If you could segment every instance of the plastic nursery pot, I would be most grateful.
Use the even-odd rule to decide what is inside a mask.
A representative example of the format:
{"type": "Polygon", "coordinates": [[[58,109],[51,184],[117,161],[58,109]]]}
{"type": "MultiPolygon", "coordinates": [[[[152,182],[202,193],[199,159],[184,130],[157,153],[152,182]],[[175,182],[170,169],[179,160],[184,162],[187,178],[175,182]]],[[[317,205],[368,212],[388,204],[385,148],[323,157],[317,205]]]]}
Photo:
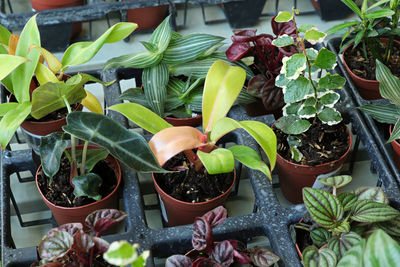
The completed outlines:
{"type": "MultiPolygon", "coordinates": [[[[362,78],[353,73],[346,62],[346,53],[351,50],[353,46],[349,46],[344,50],[343,55],[343,63],[347,72],[356,86],[360,95],[365,99],[368,100],[380,99],[383,97],[380,95],[379,86],[379,82],[376,80],[370,80],[362,78]]],[[[388,38],[381,38],[381,42],[386,43],[388,42],[388,38]]],[[[398,47],[400,47],[400,42],[394,40],[398,47]]]]}
{"type": "MultiPolygon", "coordinates": [[[[138,30],[146,30],[155,28],[166,18],[168,10],[168,5],[160,5],[162,6],[157,6],[129,9],[127,11],[127,22],[133,22],[138,24],[138,30]]],[[[128,1],[124,0],[122,1],[128,1]]]]}
{"type": "MultiPolygon", "coordinates": [[[[111,193],[100,200],[83,206],[77,207],[66,207],[58,206],[47,200],[41,191],[38,182],[38,175],[42,170],[42,166],[40,165],[36,173],[36,177],[35,179],[38,190],[45,203],[50,209],[58,225],[69,223],[79,222],[85,225],[85,219],[87,215],[96,210],[103,209],[118,209],[119,197],[119,190],[121,183],[121,169],[119,163],[113,156],[109,155],[106,159],[109,163],[109,167],[113,169],[115,176],[117,180],[116,186],[111,193]]],[[[99,148],[97,146],[89,145],[88,148],[93,149],[99,148]]],[[[82,150],[83,146],[84,145],[75,146],[78,150],[82,150]]]]}
{"type": "Polygon", "coordinates": [[[227,198],[230,192],[235,184],[236,180],[236,170],[234,169],[234,175],[232,185],[222,194],[210,200],[204,202],[196,203],[185,202],[174,198],[169,195],[160,188],[155,179],[154,174],[152,174],[153,180],[156,190],[159,195],[160,199],[161,210],[163,217],[165,221],[168,226],[173,226],[189,224],[193,223],[195,218],[201,216],[207,212],[223,204],[227,198]]]}
{"type": "MultiPolygon", "coordinates": [[[[391,143],[393,150],[393,158],[398,169],[400,170],[400,143],[396,140],[395,140],[391,142],[391,143]]],[[[393,125],[390,125],[389,130],[390,136],[392,133],[393,125]]]]}
{"type": "Polygon", "coordinates": [[[195,127],[199,126],[202,122],[202,115],[199,115],[194,117],[188,118],[180,118],[168,117],[164,117],[164,118],[166,121],[174,126],[190,126],[195,127]]]}
{"type": "Polygon", "coordinates": [[[274,109],[267,109],[262,102],[262,100],[257,98],[257,100],[253,103],[248,104],[244,104],[242,105],[245,110],[247,115],[251,117],[254,117],[261,116],[269,114],[273,114],[276,120],[282,116],[282,107],[284,106],[274,109]]]}
{"type": "Polygon", "coordinates": [[[346,159],[350,151],[352,143],[352,136],[347,126],[347,133],[348,131],[349,141],[348,148],[346,152],[338,159],[334,161],[314,166],[297,164],[284,159],[278,152],[277,157],[276,166],[279,179],[280,187],[285,198],[294,204],[303,203],[302,196],[302,187],[312,187],[318,176],[324,174],[328,174],[336,170],[342,166],[346,159]]]}

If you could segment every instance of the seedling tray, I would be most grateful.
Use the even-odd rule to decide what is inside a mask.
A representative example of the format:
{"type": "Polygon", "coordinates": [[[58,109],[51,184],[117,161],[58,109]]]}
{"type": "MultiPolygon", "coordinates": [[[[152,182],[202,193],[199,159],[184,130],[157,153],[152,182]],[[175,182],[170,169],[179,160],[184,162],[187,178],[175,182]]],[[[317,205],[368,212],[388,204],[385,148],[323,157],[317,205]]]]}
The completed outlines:
{"type": "MultiPolygon", "coordinates": [[[[294,205],[284,206],[280,204],[274,191],[274,187],[262,173],[245,168],[244,170],[250,179],[255,199],[255,208],[252,213],[239,216],[230,217],[220,226],[215,229],[215,240],[230,239],[237,239],[245,242],[254,237],[264,236],[268,238],[271,250],[281,257],[280,266],[296,267],[302,266],[299,259],[289,231],[289,225],[296,223],[303,217],[306,211],[304,205],[294,205]]],[[[154,266],[153,258],[162,258],[173,254],[187,252],[191,247],[192,225],[155,229],[150,228],[146,221],[145,210],[148,208],[144,204],[140,182],[135,172],[123,167],[123,174],[124,184],[122,196],[124,209],[129,215],[125,223],[125,230],[121,233],[104,237],[109,241],[125,239],[132,243],[139,243],[142,249],[151,249],[151,257],[147,265],[154,266]]],[[[2,261],[4,266],[26,266],[37,260],[36,247],[20,248],[14,248],[10,222],[10,174],[28,170],[33,175],[36,170],[36,165],[33,161],[30,150],[13,151],[4,150],[0,159],[1,215],[1,233],[2,261]]],[[[378,173],[379,179],[392,203],[398,208],[398,203],[400,203],[399,186],[387,164],[360,112],[354,108],[355,104],[346,90],[343,90],[339,109],[343,112],[347,122],[351,122],[354,132],[367,149],[373,167],[378,173]]],[[[140,71],[131,69],[112,69],[104,72],[92,73],[106,81],[117,80],[114,84],[104,89],[105,108],[120,102],[118,98],[121,92],[120,81],[132,78],[140,79],[140,71]]],[[[243,131],[237,131],[237,134],[231,134],[223,141],[247,145],[260,152],[259,145],[243,131]]],[[[258,120],[270,125],[275,121],[272,115],[249,118],[241,107],[234,107],[228,115],[238,120],[258,120]]],[[[130,128],[135,126],[129,124],[120,114],[113,112],[107,112],[109,116],[130,128]]],[[[160,209],[157,204],[152,208],[160,209]]]]}

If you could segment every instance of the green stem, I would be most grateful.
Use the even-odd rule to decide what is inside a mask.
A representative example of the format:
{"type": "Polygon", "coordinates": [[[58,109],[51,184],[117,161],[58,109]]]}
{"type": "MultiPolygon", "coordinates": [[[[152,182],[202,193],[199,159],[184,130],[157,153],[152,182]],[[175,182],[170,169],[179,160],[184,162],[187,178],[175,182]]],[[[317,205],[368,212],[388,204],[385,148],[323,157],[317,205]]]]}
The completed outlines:
{"type": "MultiPolygon", "coordinates": [[[[71,151],[72,165],[75,169],[77,168],[76,163],[76,143],[75,138],[72,134],[71,137],[71,151]]],[[[73,112],[72,111],[69,103],[65,96],[62,96],[63,99],[69,114],[73,112]]],[[[77,173],[77,171],[76,169],[74,173],[77,173]]]]}
{"type": "Polygon", "coordinates": [[[333,192],[332,193],[335,197],[337,194],[337,188],[335,187],[333,187],[333,192]]]}
{"type": "Polygon", "coordinates": [[[88,145],[88,143],[90,142],[86,141],[85,140],[84,145],[82,152],[82,157],[81,166],[80,175],[84,175],[85,173],[86,161],[88,145]]]}
{"type": "Polygon", "coordinates": [[[366,46],[365,41],[362,41],[363,51],[363,53],[367,63],[368,63],[369,60],[368,59],[367,49],[366,46]]]}

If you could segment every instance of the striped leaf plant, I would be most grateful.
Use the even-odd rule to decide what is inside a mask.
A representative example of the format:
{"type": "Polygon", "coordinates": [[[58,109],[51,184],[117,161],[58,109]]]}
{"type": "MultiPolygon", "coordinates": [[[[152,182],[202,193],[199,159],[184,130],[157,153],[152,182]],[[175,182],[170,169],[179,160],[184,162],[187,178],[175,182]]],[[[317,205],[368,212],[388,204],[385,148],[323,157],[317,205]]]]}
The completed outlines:
{"type": "Polygon", "coordinates": [[[277,143],[276,136],[268,126],[260,122],[254,121],[238,121],[225,117],[238,96],[243,86],[246,76],[245,70],[236,66],[231,66],[223,60],[217,60],[211,67],[205,80],[202,105],[203,123],[203,131],[190,127],[173,127],[159,116],[144,106],[134,103],[126,103],[114,105],[108,109],[122,113],[133,122],[154,135],[149,142],[150,147],[161,166],[177,154],[184,152],[190,163],[190,167],[198,171],[205,170],[210,174],[233,172],[235,159],[250,168],[261,171],[271,179],[271,169],[275,167],[277,143]],[[261,160],[257,152],[246,146],[236,145],[229,148],[219,148],[215,146],[218,140],[228,133],[237,129],[243,129],[255,139],[266,154],[269,160],[269,166],[261,160]],[[192,151],[197,149],[196,154],[192,151]]]}
{"type": "MultiPolygon", "coordinates": [[[[350,192],[339,193],[335,191],[351,182],[351,176],[344,175],[318,179],[320,182],[333,189],[333,194],[320,189],[308,188],[303,188],[303,201],[312,220],[298,223],[295,227],[309,232],[313,244],[305,248],[302,253],[305,266],[322,266],[335,267],[345,255],[349,254],[351,250],[371,234],[374,229],[381,229],[386,232],[385,235],[390,235],[397,239],[400,235],[400,212],[390,206],[387,198],[381,187],[362,187],[350,192]]],[[[359,261],[357,266],[368,266],[359,261]]]]}

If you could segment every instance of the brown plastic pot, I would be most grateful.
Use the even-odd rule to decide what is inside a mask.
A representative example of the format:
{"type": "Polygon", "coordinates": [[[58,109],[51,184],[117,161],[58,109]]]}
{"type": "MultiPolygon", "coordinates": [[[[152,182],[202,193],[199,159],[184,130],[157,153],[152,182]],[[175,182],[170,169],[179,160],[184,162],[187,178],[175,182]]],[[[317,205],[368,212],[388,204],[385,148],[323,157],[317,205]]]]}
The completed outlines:
{"type": "MultiPolygon", "coordinates": [[[[347,72],[356,86],[360,95],[365,99],[367,100],[382,99],[382,96],[380,95],[379,86],[379,82],[376,80],[370,80],[362,78],[353,73],[346,62],[346,53],[350,48],[351,50],[353,46],[349,46],[344,50],[343,55],[343,63],[345,67],[347,72]]],[[[381,42],[386,43],[388,42],[388,38],[381,38],[381,42]]],[[[400,42],[394,40],[398,47],[400,47],[400,42]]]]}
{"type": "Polygon", "coordinates": [[[164,118],[166,121],[174,126],[190,126],[195,127],[199,126],[202,122],[202,115],[199,115],[194,117],[188,118],[182,118],[166,117],[164,118]]]}
{"type": "Polygon", "coordinates": [[[195,218],[203,215],[207,212],[223,204],[227,198],[235,183],[236,179],[236,172],[234,169],[234,176],[232,184],[227,191],[220,195],[208,201],[198,203],[194,203],[186,202],[176,199],[172,197],[163,191],[157,183],[153,173],[152,176],[153,180],[156,190],[159,195],[162,214],[168,226],[173,226],[189,224],[193,223],[195,218]]]}
{"type": "MultiPolygon", "coordinates": [[[[101,209],[118,209],[118,205],[119,201],[118,193],[121,183],[121,169],[119,163],[113,156],[109,155],[106,159],[109,163],[109,166],[113,169],[117,182],[116,186],[112,192],[101,200],[83,206],[77,207],[66,207],[58,206],[54,204],[47,200],[41,191],[38,182],[38,175],[42,170],[42,166],[40,165],[36,173],[36,185],[42,198],[47,206],[49,207],[58,225],[69,223],[79,222],[85,225],[84,221],[87,215],[94,211],[101,209]]],[[[89,145],[88,148],[93,149],[98,148],[97,146],[89,145]]],[[[83,148],[83,144],[75,147],[80,150],[83,148]]]]}
{"type": "MultiPolygon", "coordinates": [[[[400,170],[400,143],[396,140],[395,140],[391,142],[391,143],[393,150],[393,158],[398,169],[400,170]]],[[[390,136],[392,133],[393,125],[390,125],[389,130],[390,136]]]]}
{"type": "MultiPolygon", "coordinates": [[[[127,22],[133,22],[138,24],[138,30],[146,30],[155,28],[166,18],[168,9],[168,5],[160,5],[162,6],[147,7],[131,9],[127,9],[127,22]]],[[[128,1],[124,0],[122,1],[128,1]]]]}
{"type": "Polygon", "coordinates": [[[334,161],[314,166],[297,164],[284,159],[281,155],[277,154],[277,158],[276,165],[281,190],[286,199],[295,204],[303,203],[302,196],[302,187],[312,187],[317,177],[322,174],[326,174],[334,171],[341,167],[348,155],[350,151],[352,143],[352,137],[350,132],[348,128],[347,129],[349,140],[349,145],[347,151],[338,159],[334,161]]]}

